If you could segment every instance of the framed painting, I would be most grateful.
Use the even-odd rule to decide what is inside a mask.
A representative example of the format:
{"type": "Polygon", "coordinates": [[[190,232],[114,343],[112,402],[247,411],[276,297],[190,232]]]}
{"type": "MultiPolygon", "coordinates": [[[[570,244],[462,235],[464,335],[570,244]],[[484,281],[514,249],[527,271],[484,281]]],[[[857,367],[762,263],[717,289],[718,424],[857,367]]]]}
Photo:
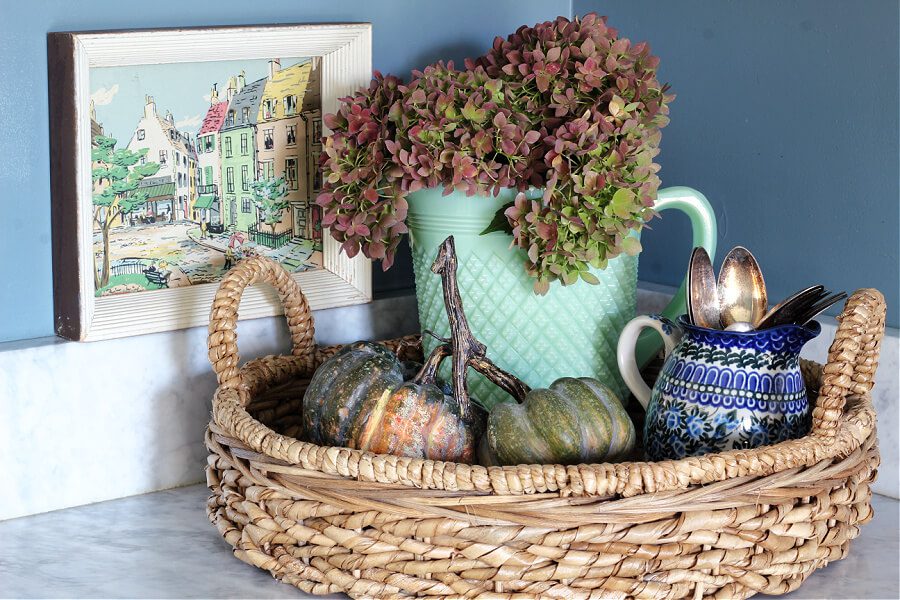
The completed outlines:
{"type": "MultiPolygon", "coordinates": [[[[324,133],[322,114],[336,111],[338,99],[369,83],[371,76],[371,24],[322,24],[120,31],[49,33],[48,38],[51,138],[51,175],[55,327],[58,335],[75,340],[95,340],[205,325],[217,283],[229,267],[246,255],[262,254],[277,260],[296,277],[314,310],[371,301],[371,263],[361,255],[349,259],[321,225],[321,213],[314,201],[321,183],[318,166],[324,133]]],[[[254,287],[243,296],[241,318],[252,318],[277,314],[282,310],[272,290],[254,287]]]]}

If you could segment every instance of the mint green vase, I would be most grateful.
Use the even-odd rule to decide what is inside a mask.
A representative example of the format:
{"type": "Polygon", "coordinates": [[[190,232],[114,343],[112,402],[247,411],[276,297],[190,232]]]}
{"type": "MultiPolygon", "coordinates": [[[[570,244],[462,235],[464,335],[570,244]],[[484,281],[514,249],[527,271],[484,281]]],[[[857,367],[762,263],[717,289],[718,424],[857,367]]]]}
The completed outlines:
{"type": "MultiPolygon", "coordinates": [[[[459,191],[443,197],[440,187],[410,193],[408,216],[421,329],[449,337],[449,328],[443,302],[440,277],[429,269],[444,238],[453,234],[458,258],[458,279],[465,313],[475,336],[487,346],[488,356],[501,367],[517,375],[531,387],[545,387],[561,376],[591,376],[609,385],[623,399],[628,391],[618,371],[616,357],[617,340],[626,323],[635,317],[638,258],[624,255],[609,262],[607,269],[593,271],[599,280],[598,286],[581,282],[567,287],[555,282],[544,297],[533,294],[533,280],[524,272],[524,252],[510,248],[512,237],[501,232],[481,235],[499,209],[513,200],[517,192],[505,189],[498,197],[468,196],[459,191]]],[[[688,187],[661,189],[655,208],[660,211],[672,208],[685,212],[693,223],[693,246],[702,245],[714,257],[716,234],[715,216],[704,196],[688,187]]],[[[468,373],[470,393],[488,407],[509,397],[477,373],[468,373]]],[[[644,338],[637,351],[639,363],[648,359],[661,348],[660,338],[644,338]]],[[[684,293],[680,291],[663,314],[672,318],[684,312],[684,293]]],[[[432,336],[424,335],[426,354],[438,343],[432,336]]],[[[444,364],[444,376],[449,376],[449,366],[444,364]]]]}

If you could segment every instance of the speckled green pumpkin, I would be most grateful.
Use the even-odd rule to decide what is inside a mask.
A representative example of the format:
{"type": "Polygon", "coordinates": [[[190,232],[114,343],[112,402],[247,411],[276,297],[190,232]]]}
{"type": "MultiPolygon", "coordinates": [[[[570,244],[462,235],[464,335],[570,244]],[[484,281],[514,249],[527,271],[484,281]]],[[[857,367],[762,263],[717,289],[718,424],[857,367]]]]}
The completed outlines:
{"type": "Polygon", "coordinates": [[[535,389],[528,392],[522,403],[503,403],[494,406],[488,418],[487,436],[489,447],[500,465],[534,464],[572,464],[614,461],[629,453],[634,447],[636,436],[634,426],[616,395],[606,386],[591,378],[565,378],[554,381],[548,389],[535,389]]]}
{"type": "Polygon", "coordinates": [[[457,401],[434,382],[417,380],[409,363],[402,362],[385,346],[367,342],[358,342],[347,346],[320,366],[314,374],[303,400],[303,419],[306,438],[314,444],[347,447],[368,451],[415,458],[472,463],[479,439],[484,432],[485,412],[476,407],[465,417],[461,416],[457,401]]]}

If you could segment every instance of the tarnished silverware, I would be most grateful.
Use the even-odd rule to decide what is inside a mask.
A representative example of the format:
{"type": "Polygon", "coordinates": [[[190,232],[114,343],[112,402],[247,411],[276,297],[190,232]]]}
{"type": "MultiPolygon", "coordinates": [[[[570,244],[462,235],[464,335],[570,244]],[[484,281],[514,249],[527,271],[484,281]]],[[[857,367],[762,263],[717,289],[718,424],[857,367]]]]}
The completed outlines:
{"type": "Polygon", "coordinates": [[[793,322],[804,327],[806,325],[822,312],[826,310],[834,304],[848,297],[846,292],[841,292],[832,295],[817,302],[810,307],[793,322]]]}
{"type": "Polygon", "coordinates": [[[689,265],[686,290],[686,298],[689,318],[692,323],[705,328],[716,329],[720,328],[719,301],[715,273],[709,255],[703,247],[695,247],[692,253],[689,265]]]}
{"type": "Polygon", "coordinates": [[[741,246],[736,246],[726,255],[719,273],[718,282],[719,309],[721,326],[726,328],[735,322],[748,322],[755,327],[766,313],[767,307],[767,293],[764,279],[757,261],[750,251],[741,246]]]}
{"type": "Polygon", "coordinates": [[[823,285],[817,285],[808,287],[793,294],[769,310],[761,320],[758,325],[759,330],[794,322],[794,318],[811,305],[828,294],[823,285]]]}
{"type": "Polygon", "coordinates": [[[768,297],[764,278],[758,262],[750,251],[741,246],[736,246],[726,256],[717,278],[708,254],[702,247],[694,248],[689,264],[686,291],[687,317],[691,323],[705,328],[741,332],[770,328],[788,324],[805,325],[831,306],[847,297],[847,293],[832,294],[821,285],[810,286],[795,293],[768,310],[768,297]]]}

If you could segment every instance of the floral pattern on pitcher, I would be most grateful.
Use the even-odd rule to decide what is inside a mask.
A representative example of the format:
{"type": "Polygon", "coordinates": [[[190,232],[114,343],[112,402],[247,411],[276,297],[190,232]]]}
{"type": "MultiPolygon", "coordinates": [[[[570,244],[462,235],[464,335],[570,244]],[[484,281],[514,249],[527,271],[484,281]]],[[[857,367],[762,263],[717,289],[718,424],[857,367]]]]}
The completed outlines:
{"type": "Polygon", "coordinates": [[[811,410],[799,365],[799,354],[802,346],[821,331],[816,322],[807,327],[792,325],[751,332],[735,332],[706,329],[692,325],[682,316],[677,324],[656,315],[634,319],[632,330],[620,345],[620,366],[628,367],[626,359],[630,338],[646,326],[656,329],[666,339],[667,357],[653,390],[635,385],[633,377],[625,377],[635,394],[647,408],[644,435],[646,453],[649,460],[677,459],[725,450],[750,448],[772,444],[805,435],[811,426],[811,410]]]}
{"type": "Polygon", "coordinates": [[[772,444],[804,435],[809,429],[811,422],[811,412],[808,408],[802,412],[780,416],[747,416],[739,417],[736,409],[714,411],[711,415],[696,405],[682,401],[673,401],[662,411],[652,404],[645,422],[646,454],[653,460],[669,459],[696,456],[728,449],[720,445],[722,440],[730,440],[730,449],[745,449],[772,444]]]}

